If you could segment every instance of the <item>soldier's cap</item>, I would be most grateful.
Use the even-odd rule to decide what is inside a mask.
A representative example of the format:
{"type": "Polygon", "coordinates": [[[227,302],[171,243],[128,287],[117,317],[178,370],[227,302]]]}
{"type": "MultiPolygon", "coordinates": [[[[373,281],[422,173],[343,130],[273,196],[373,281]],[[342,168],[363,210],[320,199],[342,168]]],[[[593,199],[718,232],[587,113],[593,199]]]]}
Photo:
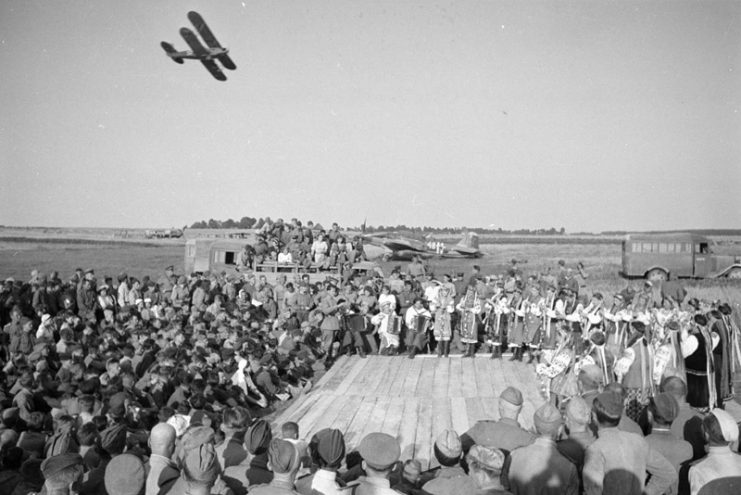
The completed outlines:
{"type": "Polygon", "coordinates": [[[261,419],[256,421],[252,427],[248,431],[244,441],[245,447],[252,455],[259,455],[266,452],[272,439],[272,432],[269,424],[264,420],[261,419]]]}
{"type": "Polygon", "coordinates": [[[64,470],[73,466],[78,465],[82,466],[83,461],[81,456],[78,454],[66,453],[46,458],[41,465],[41,470],[45,478],[47,479],[54,476],[64,470]]]}
{"type": "Polygon", "coordinates": [[[727,442],[732,443],[737,441],[739,437],[739,428],[737,423],[729,413],[721,409],[717,408],[711,411],[711,414],[716,417],[723,434],[723,437],[727,442]]]}
{"type": "Polygon", "coordinates": [[[667,393],[659,393],[653,397],[653,410],[654,418],[665,424],[671,424],[677,416],[679,412],[679,405],[674,397],[667,393]]]}
{"type": "Polygon", "coordinates": [[[612,392],[601,392],[594,400],[594,405],[601,407],[611,418],[619,418],[623,413],[623,402],[622,398],[618,393],[612,392]]]}
{"type": "Polygon", "coordinates": [[[107,428],[100,433],[100,441],[102,449],[109,453],[112,456],[122,453],[126,447],[127,429],[125,425],[118,423],[107,428]]]}
{"type": "Polygon", "coordinates": [[[374,432],[367,435],[361,442],[358,449],[359,453],[369,467],[378,470],[384,470],[390,467],[399,460],[401,453],[398,441],[393,437],[387,434],[378,432],[374,432]]]}
{"type": "Polygon", "coordinates": [[[183,459],[183,470],[188,478],[195,481],[208,483],[213,481],[217,478],[219,468],[216,454],[212,443],[207,443],[185,451],[183,459]]]}
{"type": "Polygon", "coordinates": [[[503,400],[512,405],[517,406],[521,406],[523,403],[523,397],[521,392],[516,388],[510,386],[503,391],[500,396],[500,400],[503,400]]]}
{"type": "Polygon", "coordinates": [[[343,435],[341,431],[337,429],[332,429],[326,428],[313,435],[310,442],[310,450],[321,458],[325,462],[327,466],[338,466],[344,458],[346,448],[343,435]]]}
{"type": "Polygon", "coordinates": [[[575,396],[568,400],[565,410],[565,415],[574,422],[581,425],[585,425],[589,423],[591,416],[591,406],[581,397],[575,396]]]}
{"type": "Polygon", "coordinates": [[[109,495],[137,495],[143,490],[146,479],[146,475],[143,463],[138,457],[132,454],[125,453],[113,457],[106,467],[104,478],[104,483],[106,490],[109,495]]]}
{"type": "Polygon", "coordinates": [[[293,444],[284,440],[275,438],[270,442],[268,450],[268,456],[273,472],[280,474],[293,472],[297,470],[299,466],[299,456],[293,444]]]}
{"type": "Polygon", "coordinates": [[[563,418],[557,408],[550,403],[546,403],[537,410],[534,415],[534,424],[537,432],[541,434],[550,434],[556,432],[563,422],[563,418]]]}
{"type": "Polygon", "coordinates": [[[452,430],[445,430],[439,434],[435,442],[435,446],[445,457],[453,459],[459,458],[462,452],[462,446],[460,438],[456,432],[452,430]]]}
{"type": "Polygon", "coordinates": [[[505,459],[504,453],[500,449],[486,447],[479,445],[473,445],[469,451],[467,457],[468,465],[477,464],[484,469],[497,472],[501,472],[505,459]]]}
{"type": "Polygon", "coordinates": [[[603,380],[603,376],[602,371],[598,365],[592,364],[587,364],[581,368],[578,375],[578,379],[583,382],[587,382],[587,384],[595,386],[602,384],[603,380]]]}
{"type": "MultiPolygon", "coordinates": [[[[183,450],[193,449],[205,444],[213,444],[215,437],[215,433],[212,428],[205,426],[190,426],[183,435],[181,443],[183,450]]],[[[189,424],[193,424],[191,418],[189,418],[189,424]]]]}

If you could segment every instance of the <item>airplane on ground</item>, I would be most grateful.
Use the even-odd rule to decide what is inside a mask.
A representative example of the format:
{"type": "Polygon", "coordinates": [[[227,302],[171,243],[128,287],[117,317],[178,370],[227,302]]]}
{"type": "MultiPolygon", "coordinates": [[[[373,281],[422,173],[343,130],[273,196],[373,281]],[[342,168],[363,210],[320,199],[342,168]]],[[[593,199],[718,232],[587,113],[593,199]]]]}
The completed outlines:
{"type": "Polygon", "coordinates": [[[190,21],[206,43],[207,47],[202,44],[194,32],[185,27],[180,29],[180,33],[191,49],[187,51],[176,51],[172,44],[162,41],[161,46],[169,57],[177,63],[182,64],[184,59],[199,59],[215,79],[225,82],[227,78],[215,61],[218,60],[226,69],[235,70],[236,66],[228,55],[229,50],[221,46],[201,16],[193,10],[187,14],[190,21]]]}
{"type": "Polygon", "coordinates": [[[366,254],[372,258],[379,257],[386,261],[396,260],[401,261],[407,261],[417,256],[424,260],[436,257],[447,258],[479,258],[484,255],[479,249],[479,242],[478,235],[474,232],[464,232],[459,243],[441,252],[429,248],[426,242],[408,237],[392,235],[363,235],[363,240],[371,246],[365,246],[366,254]]]}

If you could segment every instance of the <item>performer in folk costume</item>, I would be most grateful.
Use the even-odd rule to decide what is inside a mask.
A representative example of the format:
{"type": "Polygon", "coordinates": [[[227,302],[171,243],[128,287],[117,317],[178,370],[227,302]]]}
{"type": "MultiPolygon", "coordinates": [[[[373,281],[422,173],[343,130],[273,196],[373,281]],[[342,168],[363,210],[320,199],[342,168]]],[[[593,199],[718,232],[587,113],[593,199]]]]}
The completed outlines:
{"type": "MultiPolygon", "coordinates": [[[[728,344],[729,350],[728,352],[729,356],[730,376],[734,376],[741,365],[741,333],[735,320],[731,306],[727,303],[723,303],[719,305],[718,309],[721,314],[722,319],[728,331],[729,339],[728,344]]],[[[730,394],[734,393],[731,380],[731,387],[730,394]]]]}
{"type": "Polygon", "coordinates": [[[474,283],[467,286],[465,294],[456,307],[461,314],[460,330],[461,334],[461,342],[467,345],[466,352],[463,357],[474,357],[475,353],[475,346],[478,341],[478,316],[482,310],[482,302],[475,285],[475,280],[474,283]]]}
{"type": "Polygon", "coordinates": [[[558,338],[556,305],[558,300],[556,297],[556,287],[550,284],[546,289],[546,295],[543,302],[542,309],[541,344],[541,351],[552,350],[556,348],[558,338]]]}
{"type": "Polygon", "coordinates": [[[506,316],[510,310],[508,297],[502,292],[500,292],[487,302],[488,309],[488,313],[486,317],[485,326],[488,344],[491,346],[491,359],[501,357],[501,348],[506,330],[506,316]]]}
{"type": "Polygon", "coordinates": [[[606,347],[606,338],[604,332],[600,330],[592,330],[589,337],[589,347],[586,356],[580,362],[580,368],[591,363],[600,369],[601,373],[602,382],[605,386],[614,381],[613,369],[615,362],[615,357],[606,347]]]}
{"type": "Polygon", "coordinates": [[[646,325],[647,319],[643,314],[641,318],[634,320],[631,324],[631,331],[626,348],[615,363],[614,370],[618,383],[621,383],[626,391],[626,414],[636,422],[654,394],[653,371],[654,358],[651,343],[650,328],[646,325]]]}
{"type": "Polygon", "coordinates": [[[688,393],[687,402],[692,406],[698,408],[714,408],[718,406],[718,396],[716,388],[715,367],[713,352],[714,347],[719,343],[720,337],[709,329],[707,317],[701,313],[696,313],[693,318],[693,323],[686,338],[682,341],[682,351],[685,358],[685,363],[688,393]]]}
{"type": "Polygon", "coordinates": [[[407,309],[404,319],[406,326],[406,335],[405,344],[409,350],[408,358],[413,359],[419,350],[420,352],[427,343],[427,331],[431,317],[430,311],[425,308],[423,303],[423,299],[418,297],[414,300],[414,304],[407,309]]]}
{"type": "Polygon", "coordinates": [[[391,304],[386,303],[381,306],[381,311],[372,317],[371,323],[376,326],[376,331],[380,338],[380,354],[394,355],[398,353],[400,341],[399,336],[401,324],[401,318],[395,314],[391,304]]]}
{"type": "Polygon", "coordinates": [[[609,310],[606,309],[603,313],[603,327],[607,338],[606,345],[606,349],[615,356],[620,356],[624,350],[627,342],[627,336],[629,332],[629,324],[632,319],[632,314],[627,308],[622,294],[618,293],[613,295],[613,303],[609,310]]]}
{"type": "Polygon", "coordinates": [[[718,399],[718,405],[722,406],[723,402],[732,397],[732,378],[733,380],[731,361],[731,337],[730,330],[726,323],[721,312],[716,308],[707,313],[708,323],[708,327],[713,334],[717,334],[719,338],[719,343],[713,348],[713,358],[715,373],[715,383],[718,399]]]}
{"type": "Polygon", "coordinates": [[[592,296],[587,306],[582,310],[581,315],[582,339],[586,341],[589,340],[590,332],[594,330],[602,330],[603,315],[603,295],[599,292],[595,292],[592,296]]]}
{"type": "Polygon", "coordinates": [[[656,335],[654,345],[655,351],[653,375],[654,384],[658,386],[665,377],[676,376],[685,381],[685,374],[684,356],[682,355],[680,331],[683,325],[686,326],[689,322],[685,319],[684,323],[680,323],[681,321],[677,311],[674,315],[668,316],[658,316],[655,320],[654,326],[656,335]]]}
{"type": "Polygon", "coordinates": [[[577,372],[574,368],[576,363],[576,357],[574,351],[574,336],[571,332],[558,329],[558,343],[556,349],[544,351],[542,362],[536,365],[535,371],[540,381],[541,391],[544,397],[557,407],[570,397],[578,395],[577,372]]]}
{"type": "Polygon", "coordinates": [[[528,302],[522,295],[522,288],[516,287],[510,301],[510,315],[508,327],[508,346],[513,353],[509,361],[522,360],[522,345],[524,341],[525,330],[524,323],[524,319],[528,302]]]}
{"type": "Polygon", "coordinates": [[[440,357],[444,354],[447,358],[450,350],[450,341],[452,337],[452,314],[455,310],[455,304],[452,290],[447,285],[441,285],[435,292],[430,302],[430,310],[434,316],[433,334],[437,343],[437,356],[440,357]]]}
{"type": "Polygon", "coordinates": [[[529,357],[528,364],[532,363],[537,355],[540,360],[540,345],[544,298],[540,294],[538,287],[534,285],[530,287],[527,302],[528,311],[524,314],[524,333],[523,344],[527,347],[529,357]]]}

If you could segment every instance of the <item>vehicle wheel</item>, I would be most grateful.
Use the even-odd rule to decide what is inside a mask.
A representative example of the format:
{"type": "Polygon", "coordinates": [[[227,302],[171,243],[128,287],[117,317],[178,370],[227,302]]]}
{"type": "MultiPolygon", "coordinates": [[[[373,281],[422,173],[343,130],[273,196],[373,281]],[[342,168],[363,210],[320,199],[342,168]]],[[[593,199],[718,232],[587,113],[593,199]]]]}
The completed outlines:
{"type": "Polygon", "coordinates": [[[658,269],[653,269],[648,272],[645,278],[650,281],[663,281],[667,280],[668,276],[667,272],[661,269],[657,268],[658,269]]]}
{"type": "Polygon", "coordinates": [[[726,277],[730,279],[741,279],[741,268],[738,267],[734,267],[727,273],[726,277]]]}

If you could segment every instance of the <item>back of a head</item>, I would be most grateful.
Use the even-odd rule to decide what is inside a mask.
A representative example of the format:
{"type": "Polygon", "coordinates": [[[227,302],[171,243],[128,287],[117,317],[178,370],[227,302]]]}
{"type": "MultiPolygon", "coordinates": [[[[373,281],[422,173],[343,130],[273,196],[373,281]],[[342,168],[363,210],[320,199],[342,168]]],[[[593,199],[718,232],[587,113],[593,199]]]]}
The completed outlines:
{"type": "Polygon", "coordinates": [[[685,382],[679,377],[674,376],[670,376],[665,378],[661,383],[660,387],[661,391],[669,394],[673,396],[676,400],[684,399],[687,394],[687,386],[685,382]]]}
{"type": "Polygon", "coordinates": [[[604,392],[610,392],[619,395],[622,400],[624,400],[626,396],[626,391],[622,384],[616,382],[612,382],[604,387],[604,392]]]}
{"type": "Polygon", "coordinates": [[[340,430],[336,429],[323,429],[312,436],[309,447],[313,463],[321,468],[330,469],[338,469],[341,465],[345,457],[346,447],[343,436],[340,430]]]}
{"type": "Polygon", "coordinates": [[[608,427],[613,427],[617,426],[623,413],[623,401],[621,396],[613,392],[603,392],[597,396],[594,400],[592,408],[595,414],[597,421],[601,426],[608,427]]]}
{"type": "Polygon", "coordinates": [[[218,463],[214,447],[212,443],[204,443],[197,447],[189,449],[184,453],[183,460],[183,474],[187,480],[193,483],[201,484],[211,486],[215,481],[218,475],[218,463]]]}
{"type": "Polygon", "coordinates": [[[272,439],[268,449],[268,458],[271,469],[276,475],[290,475],[295,473],[300,466],[300,461],[298,453],[292,443],[281,439],[272,439]]]}
{"type": "Polygon", "coordinates": [[[499,477],[502,471],[505,459],[504,453],[500,449],[486,447],[478,445],[473,445],[466,457],[466,461],[472,475],[476,473],[482,473],[490,479],[495,479],[499,477]]]}
{"type": "Polygon", "coordinates": [[[585,431],[591,419],[591,408],[583,398],[577,396],[571,398],[568,402],[565,409],[565,416],[569,427],[571,431],[585,431]]]}
{"type": "Polygon", "coordinates": [[[176,431],[169,423],[159,423],[153,427],[151,432],[149,442],[152,453],[166,457],[170,457],[175,448],[176,431]]]}
{"type": "Polygon", "coordinates": [[[235,431],[245,430],[251,421],[251,416],[248,410],[240,406],[234,406],[236,407],[227,408],[223,414],[223,418],[222,427],[228,429],[235,431]]]}
{"type": "Polygon", "coordinates": [[[434,446],[435,457],[442,466],[456,466],[460,461],[462,450],[462,444],[460,438],[456,432],[452,430],[446,430],[441,432],[436,439],[434,446]]]}
{"type": "Polygon", "coordinates": [[[142,491],[144,487],[146,479],[146,475],[144,466],[142,462],[137,456],[126,453],[113,457],[106,467],[104,477],[104,484],[108,495],[139,495],[142,491]]]}
{"type": "Polygon", "coordinates": [[[500,418],[517,419],[522,408],[523,400],[522,394],[516,387],[508,387],[500,394],[499,401],[499,408],[500,418]]]}
{"type": "Polygon", "coordinates": [[[281,426],[282,437],[288,439],[299,439],[299,427],[297,423],[293,422],[286,422],[281,426]]]}
{"type": "Polygon", "coordinates": [[[535,411],[533,419],[536,431],[539,435],[544,436],[554,437],[559,433],[561,425],[563,424],[563,419],[560,413],[556,407],[549,403],[546,403],[537,410],[535,411]]]}

